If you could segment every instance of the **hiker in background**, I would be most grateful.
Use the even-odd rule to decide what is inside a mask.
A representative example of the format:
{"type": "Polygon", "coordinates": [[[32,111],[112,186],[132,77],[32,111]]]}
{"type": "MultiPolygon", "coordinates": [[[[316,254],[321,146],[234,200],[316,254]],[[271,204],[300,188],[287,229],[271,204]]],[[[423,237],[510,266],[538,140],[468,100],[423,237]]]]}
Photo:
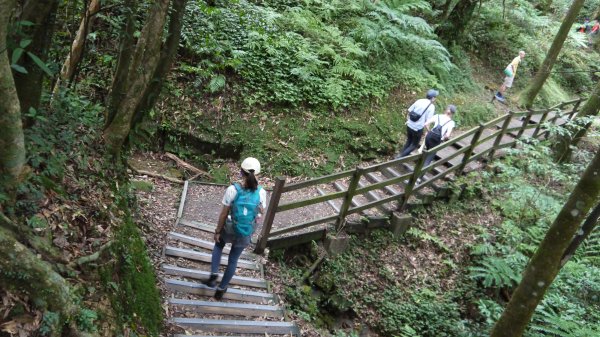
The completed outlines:
{"type": "MultiPolygon", "coordinates": [[[[425,139],[425,148],[429,150],[437,146],[450,138],[452,132],[455,126],[455,122],[453,121],[453,117],[457,110],[455,105],[448,105],[443,114],[439,114],[432,117],[426,121],[424,127],[426,128],[427,132],[425,139]],[[433,128],[429,129],[432,124],[433,128]]],[[[425,167],[431,163],[435,157],[436,153],[433,152],[428,154],[424,162],[423,167],[425,167]]],[[[422,182],[420,177],[417,181],[418,184],[422,182]]]]}
{"type": "Polygon", "coordinates": [[[396,156],[396,159],[408,156],[414,149],[418,148],[422,135],[425,122],[433,116],[435,112],[435,107],[434,103],[439,92],[431,88],[427,93],[426,98],[415,101],[408,110],[408,116],[406,124],[407,126],[407,140],[400,154],[396,156]]]}
{"type": "Polygon", "coordinates": [[[511,62],[504,70],[505,77],[503,83],[500,87],[498,91],[492,99],[492,101],[496,99],[502,102],[505,100],[504,93],[506,89],[512,87],[513,82],[515,77],[518,66],[525,56],[525,51],[519,51],[519,56],[515,57],[511,62]]]}
{"type": "Polygon", "coordinates": [[[222,201],[223,206],[214,235],[215,244],[213,249],[211,263],[211,274],[209,278],[202,282],[209,287],[213,288],[217,286],[214,297],[220,301],[227,290],[228,285],[235,273],[239,257],[245,248],[250,244],[251,238],[256,226],[256,222],[266,207],[266,191],[258,183],[256,175],[260,173],[260,164],[257,159],[250,157],[242,161],[240,174],[243,179],[243,184],[235,183],[227,188],[222,201]],[[220,282],[217,287],[218,273],[223,249],[226,243],[232,244],[226,269],[220,282]],[[230,214],[232,219],[227,220],[230,214]]]}

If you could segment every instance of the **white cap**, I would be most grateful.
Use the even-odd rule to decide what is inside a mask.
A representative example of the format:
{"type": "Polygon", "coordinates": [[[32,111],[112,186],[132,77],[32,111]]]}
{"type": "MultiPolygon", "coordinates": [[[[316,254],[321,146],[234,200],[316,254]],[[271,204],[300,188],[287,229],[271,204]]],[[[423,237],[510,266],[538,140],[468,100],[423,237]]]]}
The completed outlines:
{"type": "Polygon", "coordinates": [[[252,157],[248,157],[242,162],[241,167],[244,171],[248,172],[252,172],[256,174],[260,173],[260,163],[257,159],[252,157]]]}

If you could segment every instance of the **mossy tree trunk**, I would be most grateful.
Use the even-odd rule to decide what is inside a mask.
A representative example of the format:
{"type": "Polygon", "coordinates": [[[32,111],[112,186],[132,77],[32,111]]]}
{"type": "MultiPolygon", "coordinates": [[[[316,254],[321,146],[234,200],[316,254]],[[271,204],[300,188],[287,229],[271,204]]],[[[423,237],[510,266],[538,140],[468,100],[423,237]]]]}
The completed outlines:
{"type": "Polygon", "coordinates": [[[597,176],[600,172],[600,151],[595,156],[566,202],[532,258],[526,268],[521,281],[511,298],[502,315],[494,327],[491,337],[517,337],[523,334],[536,308],[561,268],[561,261],[563,256],[579,229],[582,221],[586,216],[591,208],[597,203],[600,192],[600,180],[597,176]]]}
{"type": "Polygon", "coordinates": [[[136,112],[131,124],[131,129],[144,118],[144,117],[154,106],[159,96],[165,79],[171,67],[178,49],[181,33],[187,0],[174,0],[172,8],[170,12],[169,19],[168,35],[164,46],[161,51],[161,56],[157,67],[156,68],[150,84],[145,91],[140,102],[136,108],[136,112]]]}
{"type": "Polygon", "coordinates": [[[128,72],[131,62],[134,49],[135,15],[138,7],[137,0],[124,0],[125,24],[121,32],[118,57],[116,69],[114,74],[110,92],[107,103],[107,108],[105,116],[105,128],[111,124],[116,114],[119,103],[125,96],[128,76],[128,72]]]}
{"type": "Polygon", "coordinates": [[[561,50],[565,40],[573,24],[577,18],[577,16],[584,4],[584,0],[574,0],[571,5],[566,15],[563,19],[562,23],[542,64],[535,76],[521,93],[519,97],[519,105],[528,109],[532,107],[533,103],[543,86],[545,82],[550,75],[556,60],[561,50]]]}
{"type": "MultiPolygon", "coordinates": [[[[5,271],[0,274],[0,287],[13,291],[26,294],[41,309],[47,310],[61,314],[59,325],[53,327],[51,336],[62,336],[63,323],[67,326],[68,336],[92,336],[80,331],[76,324],[76,318],[79,314],[81,309],[77,304],[72,287],[61,275],[54,271],[51,265],[40,258],[27,247],[14,238],[12,231],[8,227],[14,227],[19,225],[13,224],[7,227],[6,217],[2,214],[3,221],[0,221],[0,270],[5,271]]],[[[6,1],[0,0],[0,5],[6,1]]]]}
{"type": "Polygon", "coordinates": [[[22,126],[20,105],[10,65],[8,53],[6,49],[7,43],[7,34],[9,18],[14,8],[15,4],[15,0],[0,0],[0,109],[0,185],[6,188],[8,193],[12,194],[14,188],[21,179],[22,172],[25,165],[25,153],[24,138],[22,126]]]}
{"type": "Polygon", "coordinates": [[[28,0],[23,3],[22,9],[17,18],[18,21],[28,21],[34,24],[30,26],[22,26],[22,32],[25,36],[15,36],[15,42],[31,39],[31,43],[25,48],[25,52],[19,60],[18,64],[26,69],[27,74],[14,71],[14,78],[21,107],[21,111],[26,112],[31,108],[38,109],[41,101],[43,82],[45,71],[35,62],[34,57],[38,58],[45,63],[50,45],[54,28],[55,16],[59,0],[43,1],[28,0]]]}
{"type": "Polygon", "coordinates": [[[577,235],[573,240],[565,252],[561,261],[561,265],[564,265],[575,253],[577,249],[585,239],[589,237],[598,224],[600,220],[600,202],[595,207],[590,213],[581,227],[581,231],[578,231],[577,235]]]}
{"type": "MultiPolygon", "coordinates": [[[[560,137],[554,145],[554,155],[558,162],[567,162],[570,160],[572,152],[572,147],[576,146],[582,138],[583,139],[593,123],[589,122],[582,125],[580,125],[575,128],[571,128],[567,134],[560,137]]],[[[597,116],[600,111],[600,82],[598,82],[590,96],[586,102],[576,115],[575,120],[585,117],[590,117],[597,116]]]]}
{"type": "MultiPolygon", "coordinates": [[[[114,116],[104,130],[104,137],[108,151],[114,155],[119,153],[129,134],[131,128],[131,124],[136,112],[136,110],[141,101],[143,94],[151,83],[159,62],[163,32],[169,6],[169,0],[158,0],[152,5],[147,19],[136,45],[135,50],[132,56],[125,80],[126,85],[123,88],[123,98],[119,100],[115,100],[115,105],[114,116]]],[[[123,75],[117,73],[115,77],[123,75]]]]}
{"type": "Polygon", "coordinates": [[[465,31],[473,16],[476,7],[479,3],[479,0],[460,0],[454,7],[446,19],[436,30],[437,35],[449,46],[453,44],[460,44],[465,31]]]}

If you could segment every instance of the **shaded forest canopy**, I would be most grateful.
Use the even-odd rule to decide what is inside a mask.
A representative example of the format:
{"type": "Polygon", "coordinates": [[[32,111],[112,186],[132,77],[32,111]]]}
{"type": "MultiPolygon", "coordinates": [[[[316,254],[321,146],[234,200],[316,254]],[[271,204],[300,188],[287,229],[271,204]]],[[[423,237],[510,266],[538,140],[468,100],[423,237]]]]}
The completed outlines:
{"type": "MultiPolygon", "coordinates": [[[[143,237],[153,230],[139,218],[135,189],[142,187],[129,182],[128,160],[133,152],[172,152],[210,173],[216,182],[229,182],[228,162],[250,155],[260,158],[268,175],[317,176],[393,156],[404,131],[403,111],[429,88],[441,90],[436,109],[456,103],[458,129],[466,129],[503,113],[506,108],[488,101],[502,80],[502,71],[521,49],[528,52],[509,94],[509,107],[515,109],[518,95],[541,68],[571,0],[435,0],[331,0],[142,1],[138,0],[42,1],[0,0],[0,290],[1,304],[0,335],[65,336],[115,335],[158,335],[162,328],[163,310],[154,270],[143,237]]],[[[505,213],[501,225],[494,229],[468,228],[481,237],[462,249],[460,260],[453,260],[447,244],[420,226],[400,243],[374,233],[372,248],[356,240],[350,255],[398,244],[431,245],[445,258],[441,263],[465,288],[431,284],[410,294],[397,288],[385,290],[382,298],[362,298],[335,284],[348,280],[320,278],[314,282],[333,300],[346,296],[354,303],[328,303],[336,310],[349,309],[362,316],[369,327],[382,335],[427,336],[482,334],[498,319],[503,303],[520,278],[513,270],[522,270],[560,207],[599,144],[586,141],[567,166],[553,164],[546,149],[527,148],[499,166],[499,177],[482,176],[469,181],[472,194],[481,196],[492,205],[474,203],[459,207],[463,212],[505,213]],[[525,203],[537,196],[548,203],[526,210],[505,197],[512,194],[525,203]],[[508,175],[522,175],[532,173],[534,178],[518,193],[508,175]],[[412,325],[402,312],[427,315],[428,324],[412,325]],[[476,299],[476,303],[454,302],[454,295],[476,299]],[[418,306],[425,301],[441,304],[437,307],[418,306]],[[550,181],[543,181],[543,172],[552,172],[550,181]],[[533,166],[523,158],[540,159],[533,166]],[[464,270],[466,276],[456,276],[454,270],[464,270]]],[[[532,99],[535,107],[547,106],[576,96],[589,97],[587,118],[577,128],[553,130],[549,143],[571,144],[571,135],[588,129],[597,113],[600,72],[599,37],[575,31],[585,18],[597,19],[600,14],[600,0],[586,0],[540,93],[532,99]]],[[[572,276],[561,277],[536,317],[531,334],[585,336],[597,333],[598,235],[568,268],[572,276]],[[567,287],[587,291],[583,296],[571,292],[567,287]],[[574,278],[594,280],[581,286],[574,278]],[[573,322],[589,322],[583,328],[573,322]]],[[[311,287],[285,290],[297,319],[324,335],[332,328],[319,299],[305,298],[311,287]]],[[[358,268],[349,259],[328,261],[323,271],[358,268]]],[[[378,282],[395,282],[395,270],[377,269],[378,282]]],[[[286,266],[283,254],[278,262],[291,279],[297,276],[296,266],[286,266]]]]}

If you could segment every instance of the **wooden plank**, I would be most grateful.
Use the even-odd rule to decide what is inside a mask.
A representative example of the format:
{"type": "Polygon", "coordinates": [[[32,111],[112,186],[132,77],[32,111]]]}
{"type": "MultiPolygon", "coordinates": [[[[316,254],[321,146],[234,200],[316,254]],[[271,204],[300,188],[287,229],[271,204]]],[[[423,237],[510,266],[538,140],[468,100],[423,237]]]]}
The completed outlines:
{"type": "Polygon", "coordinates": [[[264,219],[260,235],[259,235],[256,246],[254,252],[258,254],[262,254],[266,247],[266,241],[268,238],[272,228],[273,222],[275,217],[276,209],[279,204],[280,198],[283,192],[283,188],[285,187],[285,177],[277,177],[274,188],[269,201],[269,205],[264,219]]]}
{"type": "MultiPolygon", "coordinates": [[[[274,295],[269,293],[244,290],[229,287],[223,298],[227,300],[235,300],[254,303],[265,304],[274,303],[276,299],[274,295]]],[[[172,279],[163,279],[168,290],[211,297],[214,296],[215,288],[210,288],[201,283],[191,282],[172,279]]]]}
{"type": "Polygon", "coordinates": [[[234,320],[201,319],[197,318],[180,318],[179,317],[170,319],[172,323],[179,326],[183,326],[198,329],[209,332],[226,333],[259,334],[263,335],[276,334],[290,334],[296,336],[300,336],[300,332],[297,326],[293,322],[270,321],[256,321],[234,320]]]}
{"type": "Polygon", "coordinates": [[[411,155],[386,162],[369,166],[362,168],[362,173],[364,174],[373,172],[380,171],[388,167],[396,166],[415,161],[418,157],[420,155],[416,154],[413,154],[415,155],[411,155]]]}
{"type": "MultiPolygon", "coordinates": [[[[211,261],[212,254],[205,253],[192,250],[188,249],[179,248],[170,246],[166,246],[164,251],[165,255],[176,257],[181,257],[192,260],[205,262],[210,263],[211,261]]],[[[254,270],[260,270],[260,268],[256,262],[247,260],[240,259],[238,262],[238,268],[242,268],[254,270]]],[[[222,256],[220,265],[227,265],[228,256],[222,256]]]]}
{"type": "Polygon", "coordinates": [[[345,196],[346,191],[342,191],[338,192],[331,193],[319,196],[308,199],[297,201],[295,201],[279,205],[276,210],[276,212],[281,212],[290,210],[323,202],[340,198],[345,196]]]}
{"type": "MultiPolygon", "coordinates": [[[[368,191],[389,187],[389,185],[398,184],[402,183],[406,179],[412,175],[412,173],[405,173],[390,179],[382,180],[376,183],[363,187],[357,189],[355,194],[362,194],[368,191]]],[[[392,171],[397,172],[391,168],[386,168],[392,171]]],[[[352,205],[355,206],[360,206],[358,205],[352,205]]],[[[393,175],[395,174],[390,174],[393,175]]]]}
{"type": "MultiPolygon", "coordinates": [[[[210,271],[205,271],[197,269],[193,269],[185,268],[180,267],[171,265],[162,265],[161,268],[166,274],[180,276],[194,279],[203,280],[207,279],[211,275],[210,271]]],[[[267,289],[268,287],[267,282],[264,280],[234,275],[234,276],[230,282],[230,284],[250,287],[267,289]]],[[[223,275],[219,273],[218,280],[220,280],[223,275]]]]}
{"type": "Polygon", "coordinates": [[[220,302],[204,301],[184,299],[170,298],[169,300],[169,304],[181,307],[185,307],[185,309],[204,314],[228,315],[243,316],[262,316],[278,318],[285,316],[282,308],[278,306],[255,304],[228,302],[220,302]]]}
{"type": "Polygon", "coordinates": [[[273,237],[287,233],[303,229],[327,222],[333,221],[339,218],[337,214],[330,216],[321,218],[314,220],[307,221],[302,223],[284,228],[271,232],[269,237],[273,237]]]}
{"type": "MultiPolygon", "coordinates": [[[[368,179],[373,183],[380,183],[384,180],[373,173],[370,172],[364,175],[368,179]]],[[[393,187],[389,185],[385,185],[383,188],[388,194],[393,195],[400,194],[401,192],[402,191],[396,189],[393,187]]]]}
{"type": "Polygon", "coordinates": [[[298,245],[306,243],[313,241],[319,241],[323,239],[327,233],[327,229],[323,229],[325,228],[302,233],[296,235],[292,237],[288,237],[268,238],[267,246],[274,250],[276,249],[287,248],[298,245]]]}
{"type": "MultiPolygon", "coordinates": [[[[485,128],[489,128],[495,126],[500,123],[503,123],[509,115],[508,114],[504,114],[504,115],[498,117],[487,122],[483,124],[485,128]]],[[[477,127],[473,129],[477,130],[479,128],[477,127]]]]}
{"type": "MultiPolygon", "coordinates": [[[[213,249],[215,242],[207,241],[183,234],[175,232],[170,232],[168,236],[170,239],[182,242],[191,245],[209,250],[213,249]]],[[[256,255],[248,252],[243,252],[241,256],[247,259],[255,260],[257,257],[256,255]]],[[[230,250],[230,246],[225,246],[222,253],[229,254],[230,250]]]]}
{"type": "Polygon", "coordinates": [[[188,180],[184,181],[184,185],[182,194],[178,211],[177,216],[177,218],[181,218],[183,213],[184,207],[188,189],[189,184],[188,180]]]}
{"type": "MultiPolygon", "coordinates": [[[[334,182],[333,185],[338,191],[346,193],[348,189],[340,182],[334,182]]],[[[355,199],[356,195],[355,193],[352,197],[351,201],[351,205],[354,206],[360,205],[360,203],[356,200],[355,199]]],[[[343,203],[342,206],[340,209],[341,210],[343,206],[343,203]]]]}
{"type": "Polygon", "coordinates": [[[350,171],[345,171],[309,180],[286,185],[283,189],[283,192],[287,192],[316,185],[322,184],[341,179],[351,176],[355,170],[348,170],[350,171]]]}
{"type": "Polygon", "coordinates": [[[200,230],[206,232],[210,233],[214,233],[216,229],[216,226],[205,224],[192,220],[184,219],[180,219],[178,223],[188,227],[200,230]]]}
{"type": "Polygon", "coordinates": [[[402,194],[389,196],[376,201],[371,202],[360,206],[354,207],[349,209],[347,213],[348,215],[357,213],[383,204],[397,200],[398,200],[404,196],[403,192],[402,194]]]}
{"type": "MultiPolygon", "coordinates": [[[[335,203],[333,200],[328,200],[327,203],[333,208],[336,213],[339,213],[339,208],[335,203]]],[[[322,195],[326,195],[328,193],[324,191],[321,188],[317,187],[317,192],[322,195]]]]}

